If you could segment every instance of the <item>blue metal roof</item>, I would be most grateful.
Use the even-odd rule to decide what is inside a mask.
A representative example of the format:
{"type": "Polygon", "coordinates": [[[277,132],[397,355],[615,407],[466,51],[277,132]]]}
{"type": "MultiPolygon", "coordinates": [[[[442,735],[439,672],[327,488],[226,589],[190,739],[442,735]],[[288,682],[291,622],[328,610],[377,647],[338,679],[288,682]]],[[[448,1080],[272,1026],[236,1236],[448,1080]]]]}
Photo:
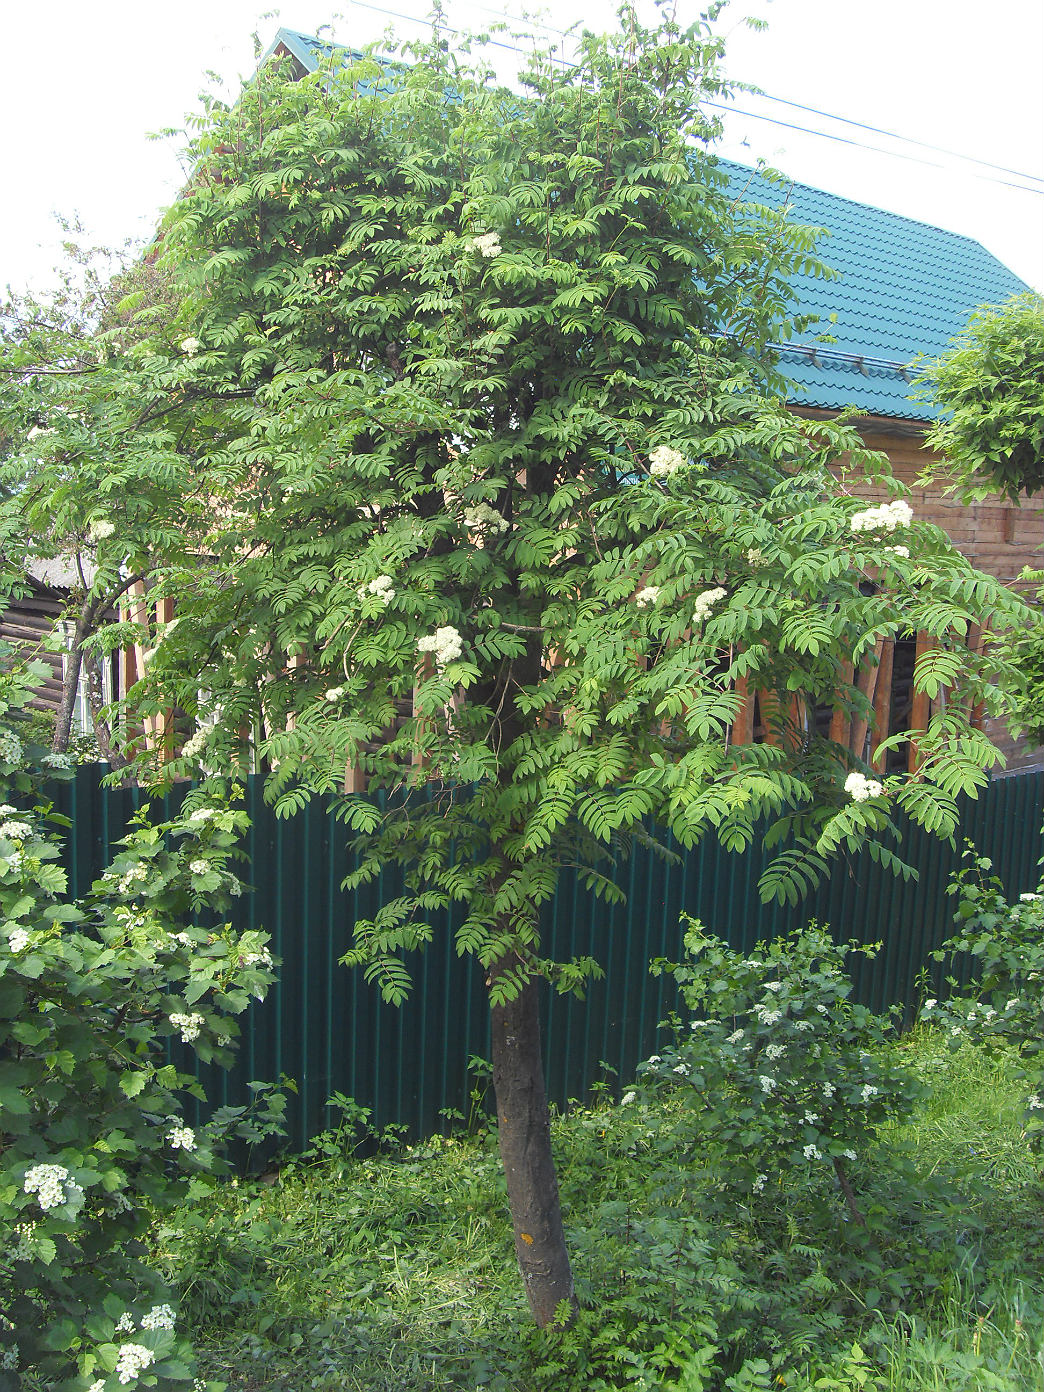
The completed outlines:
{"type": "MultiPolygon", "coordinates": [[[[717,165],[728,178],[731,192],[745,201],[778,208],[788,201],[793,221],[827,228],[819,249],[820,259],[839,274],[833,281],[800,274],[793,278],[795,313],[820,316],[821,324],[782,349],[782,369],[795,386],[793,404],[828,409],[852,406],[875,415],[925,421],[935,414],[926,404],[910,400],[910,375],[902,370],[919,355],[936,358],[965,326],[971,312],[982,305],[995,304],[1030,287],[981,246],[967,237],[803,184],[776,182],[747,167],[721,159],[717,165]],[[816,333],[828,335],[835,341],[817,344],[816,333]]],[[[297,31],[280,27],[268,54],[282,45],[310,72],[338,47],[297,31]]]]}
{"type": "Polygon", "coordinates": [[[823,322],[784,349],[782,371],[803,390],[794,392],[794,404],[836,409],[851,405],[877,415],[927,421],[935,414],[926,404],[909,400],[910,385],[900,369],[922,353],[931,359],[943,352],[976,307],[999,302],[1030,288],[983,247],[967,237],[802,184],[774,183],[745,166],[719,159],[719,167],[729,178],[730,190],[745,200],[778,208],[788,200],[794,221],[828,229],[819,246],[819,258],[839,274],[833,281],[800,274],[792,279],[798,313],[818,315],[823,322]],[[817,345],[815,334],[828,334],[834,341],[817,345]]]}

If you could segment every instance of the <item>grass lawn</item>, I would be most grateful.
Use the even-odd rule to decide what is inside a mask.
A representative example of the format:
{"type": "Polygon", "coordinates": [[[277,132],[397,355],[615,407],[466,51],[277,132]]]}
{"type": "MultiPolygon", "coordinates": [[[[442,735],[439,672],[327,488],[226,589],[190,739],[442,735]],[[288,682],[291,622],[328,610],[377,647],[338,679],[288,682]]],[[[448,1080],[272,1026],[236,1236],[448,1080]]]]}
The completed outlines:
{"type": "Polygon", "coordinates": [[[1019,1119],[1025,1094],[1009,1057],[992,1058],[968,1045],[951,1054],[939,1035],[924,1031],[896,1047],[932,1087],[910,1123],[888,1126],[852,1176],[868,1219],[865,1231],[851,1221],[828,1166],[814,1182],[774,1178],[756,1198],[731,1191],[726,1157],[677,1156],[661,1108],[603,1106],[559,1118],[554,1129],[563,1201],[582,1312],[574,1331],[543,1336],[532,1330],[513,1257],[503,1185],[491,1136],[443,1140],[360,1160],[333,1139],[310,1159],[287,1163],[271,1182],[227,1184],[213,1202],[181,1212],[158,1233],[159,1261],[178,1285],[206,1375],[226,1380],[231,1392],[320,1389],[398,1392],[477,1387],[512,1390],[679,1387],[684,1392],[776,1389],[1044,1392],[1044,1192],[1019,1119]]]}

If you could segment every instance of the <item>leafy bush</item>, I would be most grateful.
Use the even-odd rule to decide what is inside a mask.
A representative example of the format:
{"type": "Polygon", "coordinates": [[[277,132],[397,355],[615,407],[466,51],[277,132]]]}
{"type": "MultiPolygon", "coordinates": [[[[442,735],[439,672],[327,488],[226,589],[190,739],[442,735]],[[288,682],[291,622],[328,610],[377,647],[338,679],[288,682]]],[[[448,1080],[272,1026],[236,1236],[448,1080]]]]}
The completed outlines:
{"type": "Polygon", "coordinates": [[[1044,1147],[1044,893],[1023,893],[1017,903],[1009,905],[1001,880],[992,873],[992,862],[969,846],[965,853],[966,864],[953,878],[947,892],[956,896],[958,932],[934,955],[954,967],[962,956],[973,968],[971,984],[961,992],[956,976],[947,977],[953,993],[946,1001],[927,999],[921,1007],[921,1020],[944,1029],[953,1049],[969,1038],[990,1048],[1002,1044],[1018,1051],[1027,1092],[1025,1126],[1037,1151],[1044,1147]]]}
{"type": "Polygon", "coordinates": [[[68,776],[69,760],[28,742],[23,714],[37,673],[31,665],[0,672],[0,1056],[0,1367],[36,1379],[32,1385],[107,1392],[138,1386],[172,1386],[194,1380],[193,1351],[178,1326],[174,1298],[143,1261],[150,1222],[157,1211],[200,1197],[222,1166],[219,1145],[230,1132],[277,1124],[283,1098],[262,1089],[257,1118],[228,1112],[198,1132],[185,1124],[183,1101],[204,1096],[197,1081],[171,1060],[171,1045],[191,1046],[199,1060],[230,1065],[239,1014],[275,980],[265,935],[190,922],[196,912],[221,913],[241,887],[228,865],[246,816],[215,799],[193,794],[178,820],[153,824],[144,808],[112,864],[82,903],[69,901],[53,815],[42,791],[42,778],[68,776]]]}
{"type": "Polygon", "coordinates": [[[672,974],[694,1016],[688,1029],[676,1028],[675,1042],[643,1065],[640,1074],[646,1089],[677,1092],[682,1100],[670,1138],[681,1155],[697,1156],[711,1142],[728,1152],[730,1184],[756,1197],[784,1175],[810,1181],[825,1168],[833,1170],[854,1221],[865,1223],[855,1195],[873,1138],[884,1119],[907,1114],[923,1087],[892,1055],[893,1020],[851,1000],[852,983],[844,968],[849,954],[875,955],[878,945],[836,944],[827,931],[814,925],[769,943],[758,943],[750,957],[732,949],[693,919],[684,939],[688,960],[682,964],[654,963],[654,971],[672,974]]]}

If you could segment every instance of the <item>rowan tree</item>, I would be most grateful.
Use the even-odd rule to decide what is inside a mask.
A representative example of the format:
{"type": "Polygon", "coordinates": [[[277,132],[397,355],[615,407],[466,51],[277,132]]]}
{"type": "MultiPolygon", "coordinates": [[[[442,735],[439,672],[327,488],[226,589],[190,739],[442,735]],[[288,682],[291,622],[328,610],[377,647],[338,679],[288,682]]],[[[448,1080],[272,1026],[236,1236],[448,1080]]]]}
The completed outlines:
{"type": "Polygon", "coordinates": [[[355,848],[354,885],[399,865],[407,891],[356,927],[347,959],[395,1001],[410,989],[410,964],[446,908],[458,906],[457,950],[473,956],[488,988],[499,1134],[519,1263],[536,1320],[546,1325],[575,1302],[554,1173],[540,1053],[539,990],[581,991],[598,963],[547,959],[539,919],[564,865],[611,899],[613,863],[658,826],[688,848],[709,831],[733,849],[748,845],[766,814],[780,851],[764,891],[792,896],[824,872],[837,848],[868,840],[878,857],[897,863],[885,840],[900,813],[949,835],[958,792],[980,785],[996,755],[969,717],[974,702],[993,699],[988,660],[962,646],[968,624],[1004,625],[1019,602],[960,557],[937,528],[916,521],[887,468],[846,425],[803,420],[785,410],[772,347],[789,330],[787,276],[815,268],[815,232],[729,190],[707,147],[716,130],[700,103],[723,92],[709,21],[644,29],[626,13],[619,33],[582,37],[569,67],[535,48],[511,91],[436,43],[380,60],[337,52],[310,78],[269,65],[235,108],[209,107],[191,149],[198,175],[162,227],[162,260],[183,300],[190,339],[168,392],[182,426],[171,447],[206,476],[209,524],[195,557],[154,568],[155,592],[175,596],[180,621],[159,646],[137,698],[145,709],[173,703],[197,714],[199,728],[168,773],[241,770],[247,734],[278,813],[290,816],[316,793],[333,798],[355,848]],[[887,778],[817,729],[813,712],[825,702],[866,718],[867,701],[848,664],[871,663],[879,639],[923,629],[939,640],[915,674],[919,688],[951,697],[918,738],[917,775],[887,778]],[[742,680],[761,691],[768,741],[734,743],[742,680]],[[890,502],[860,506],[848,490],[870,477],[890,502]]]}

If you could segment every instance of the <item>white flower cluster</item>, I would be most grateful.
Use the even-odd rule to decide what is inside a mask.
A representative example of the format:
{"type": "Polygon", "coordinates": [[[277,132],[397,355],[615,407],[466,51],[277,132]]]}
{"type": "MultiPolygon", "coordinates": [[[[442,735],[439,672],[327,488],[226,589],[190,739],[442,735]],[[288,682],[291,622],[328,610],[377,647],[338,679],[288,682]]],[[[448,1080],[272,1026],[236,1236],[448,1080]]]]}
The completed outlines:
{"type": "Polygon", "coordinates": [[[782,1011],[770,1009],[764,1005],[760,1003],[754,1007],[754,1012],[763,1025],[770,1026],[778,1022],[782,1017],[782,1011]]]}
{"type": "Polygon", "coordinates": [[[132,894],[137,892],[136,886],[140,885],[148,879],[148,869],[142,862],[130,868],[118,881],[118,888],[121,893],[132,894]]]}
{"type": "Polygon", "coordinates": [[[689,1074],[690,1070],[689,1065],[683,1062],[681,1062],[674,1066],[672,1070],[675,1073],[684,1076],[689,1074]]]}
{"type": "Polygon", "coordinates": [[[12,953],[20,953],[27,947],[30,941],[30,933],[27,929],[17,928],[11,931],[8,942],[9,948],[12,953]]]}
{"type": "Polygon", "coordinates": [[[175,1315],[172,1307],[165,1303],[153,1306],[147,1314],[141,1319],[141,1329],[146,1330],[173,1330],[175,1326],[175,1315]]]}
{"type": "Polygon", "coordinates": [[[756,1176],[752,1186],[753,1191],[759,1193],[764,1190],[767,1180],[767,1174],[761,1173],[756,1176]]]}
{"type": "Polygon", "coordinates": [[[82,1192],[77,1184],[69,1176],[69,1172],[64,1166],[52,1164],[44,1164],[30,1168],[24,1176],[23,1189],[26,1194],[36,1193],[39,1206],[44,1210],[64,1204],[76,1193],[82,1192]]]}
{"type": "Polygon", "coordinates": [[[875,797],[880,797],[883,793],[883,784],[878,780],[866,778],[861,772],[853,771],[846,779],[844,786],[845,790],[855,802],[864,802],[875,797]]]}
{"type": "Polygon", "coordinates": [[[726,590],[721,587],[715,587],[699,593],[695,598],[692,621],[694,625],[698,625],[705,621],[710,615],[714,605],[726,596],[726,590]]]}
{"type": "Polygon", "coordinates": [[[184,744],[181,751],[181,758],[195,758],[201,754],[205,748],[208,732],[206,728],[199,728],[184,744]]]}
{"type": "Polygon", "coordinates": [[[686,459],[678,450],[666,445],[660,445],[649,454],[650,473],[655,477],[669,477],[686,464],[686,459]]]}
{"type": "Polygon", "coordinates": [[[335,704],[342,699],[347,688],[343,686],[328,688],[324,694],[324,700],[330,704],[335,704]]]}
{"type": "Polygon", "coordinates": [[[13,1371],[17,1370],[19,1359],[19,1345],[16,1343],[0,1351],[0,1368],[13,1371]]]}
{"type": "Polygon", "coordinates": [[[730,1044],[736,1043],[742,1040],[744,1036],[744,1030],[740,1027],[727,1037],[726,1042],[730,1044]]]}
{"type": "Polygon", "coordinates": [[[760,548],[749,548],[745,553],[748,564],[754,569],[759,568],[767,563],[766,557],[760,548]]]}
{"type": "Polygon", "coordinates": [[[10,840],[26,840],[32,835],[32,828],[28,823],[10,820],[0,821],[0,836],[10,840]]]}
{"type": "Polygon", "coordinates": [[[28,441],[32,441],[40,437],[55,433],[53,428],[34,426],[30,428],[27,434],[28,441]]]}
{"type": "Polygon", "coordinates": [[[767,1095],[771,1095],[777,1085],[777,1080],[769,1075],[759,1075],[759,1081],[762,1091],[767,1095]]]}
{"type": "Polygon", "coordinates": [[[903,545],[897,545],[883,548],[888,552],[895,554],[904,559],[909,559],[910,555],[909,548],[903,545]]]}
{"type": "Polygon", "coordinates": [[[258,965],[269,967],[273,966],[273,960],[271,954],[267,948],[258,951],[246,953],[241,960],[243,965],[248,967],[258,965]]]}
{"type": "Polygon", "coordinates": [[[499,534],[509,530],[509,523],[498,511],[489,504],[483,501],[464,509],[463,520],[465,528],[484,534],[499,534]]]}
{"type": "Polygon", "coordinates": [[[1038,893],[1026,892],[1019,894],[1020,902],[1027,903],[1041,901],[1044,896],[1038,893]]]}
{"type": "Polygon", "coordinates": [[[90,541],[96,543],[113,535],[116,529],[114,524],[106,519],[97,519],[90,523],[88,529],[88,537],[90,541]]]}
{"type": "Polygon", "coordinates": [[[186,1151],[193,1151],[196,1147],[196,1140],[194,1131],[188,1127],[173,1127],[167,1133],[166,1137],[173,1150],[182,1149],[186,1151]]]}
{"type": "Polygon", "coordinates": [[[445,626],[437,629],[435,633],[421,638],[416,646],[421,653],[430,652],[434,654],[436,663],[440,668],[461,657],[463,650],[462,640],[459,631],[454,626],[445,626]]]}
{"type": "Polygon", "coordinates": [[[629,1091],[621,1097],[620,1105],[623,1106],[628,1105],[634,1102],[636,1098],[636,1093],[633,1091],[629,1091]]]}
{"type": "Polygon", "coordinates": [[[1027,1100],[1027,1106],[1029,1110],[1044,1110],[1044,1102],[1038,1094],[1031,1094],[1027,1100]]]}
{"type": "Polygon", "coordinates": [[[392,577],[388,575],[381,575],[361,587],[358,592],[361,599],[368,595],[377,598],[382,605],[387,605],[395,598],[396,592],[393,586],[392,577]]]}
{"type": "Polygon", "coordinates": [[[878,1089],[875,1085],[865,1084],[861,1090],[861,1100],[865,1102],[869,1101],[872,1097],[878,1095],[878,1089]]]}
{"type": "Polygon", "coordinates": [[[189,337],[181,342],[180,347],[187,357],[192,358],[199,352],[201,345],[200,341],[194,337],[189,337]]]}
{"type": "Polygon", "coordinates": [[[176,1029],[180,1030],[182,1043],[190,1043],[199,1036],[201,1026],[205,1023],[204,1016],[199,1013],[188,1014],[175,1012],[168,1017],[171,1025],[176,1029]]]}
{"type": "Polygon", "coordinates": [[[44,767],[67,770],[73,767],[72,759],[67,753],[55,752],[51,752],[43,756],[41,762],[44,767]]]}
{"type": "Polygon", "coordinates": [[[127,1343],[119,1347],[115,1369],[120,1383],[125,1384],[136,1381],[140,1374],[155,1361],[155,1352],[141,1344],[127,1343]]]}
{"type": "Polygon", "coordinates": [[[189,816],[188,820],[195,823],[209,821],[219,815],[220,809],[207,807],[195,809],[189,816]]]}
{"type": "Polygon", "coordinates": [[[190,872],[194,875],[201,876],[207,874],[210,868],[209,862],[204,858],[196,858],[191,861],[189,865],[190,872]]]}
{"type": "Polygon", "coordinates": [[[892,502],[873,507],[854,513],[850,519],[850,528],[852,532],[873,531],[892,532],[899,527],[909,525],[913,518],[913,510],[904,500],[897,500],[892,502]]]}
{"type": "Polygon", "coordinates": [[[18,1241],[12,1252],[12,1261],[30,1261],[34,1259],[37,1250],[36,1223],[25,1223],[16,1225],[15,1231],[18,1241]]]}
{"type": "Polygon", "coordinates": [[[834,1094],[837,1087],[828,1081],[823,1083],[821,1090],[824,1098],[829,1100],[834,1094]]]}
{"type": "Polygon", "coordinates": [[[634,597],[636,605],[640,608],[644,608],[653,606],[657,603],[660,592],[660,587],[656,586],[646,586],[637,592],[634,597]]]}
{"type": "Polygon", "coordinates": [[[494,231],[473,237],[468,244],[469,249],[479,252],[485,258],[493,258],[502,252],[502,248],[499,233],[494,231]]]}
{"type": "Polygon", "coordinates": [[[772,1060],[778,1059],[784,1055],[786,1051],[784,1045],[778,1044],[769,1044],[765,1049],[764,1053],[766,1058],[772,1060]]]}
{"type": "Polygon", "coordinates": [[[114,1329],[114,1333],[133,1332],[136,1326],[132,1315],[128,1312],[124,1312],[115,1324],[114,1329]]]}
{"type": "Polygon", "coordinates": [[[194,940],[188,932],[183,931],[170,935],[171,941],[185,947],[190,947],[194,946],[194,940]]]}
{"type": "Polygon", "coordinates": [[[803,1149],[803,1153],[806,1159],[811,1160],[822,1159],[822,1153],[818,1147],[814,1144],[808,1144],[803,1149]]]}
{"type": "Polygon", "coordinates": [[[13,732],[3,729],[0,733],[0,761],[12,764],[19,764],[23,757],[23,749],[21,741],[13,732]]]}

